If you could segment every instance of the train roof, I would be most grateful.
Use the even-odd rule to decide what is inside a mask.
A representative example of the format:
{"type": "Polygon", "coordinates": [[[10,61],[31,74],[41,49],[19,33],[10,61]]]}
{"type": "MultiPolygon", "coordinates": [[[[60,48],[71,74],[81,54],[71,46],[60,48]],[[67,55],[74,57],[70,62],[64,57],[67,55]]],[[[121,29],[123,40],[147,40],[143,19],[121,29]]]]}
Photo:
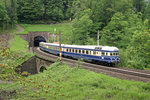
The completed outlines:
{"type": "MultiPolygon", "coordinates": [[[[116,51],[120,50],[116,47],[110,46],[104,46],[90,45],[71,45],[65,44],[61,44],[62,47],[77,48],[79,48],[84,49],[82,48],[87,49],[94,49],[101,50],[112,51],[116,51]]],[[[40,43],[48,45],[59,46],[59,44],[54,43],[50,43],[40,42],[40,43]]]]}

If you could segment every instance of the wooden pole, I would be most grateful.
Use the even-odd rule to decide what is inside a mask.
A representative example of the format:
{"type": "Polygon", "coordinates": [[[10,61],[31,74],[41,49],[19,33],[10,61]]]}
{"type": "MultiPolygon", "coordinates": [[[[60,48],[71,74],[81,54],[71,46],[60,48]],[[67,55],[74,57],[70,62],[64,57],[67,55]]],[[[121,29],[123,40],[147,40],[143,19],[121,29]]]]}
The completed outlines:
{"type": "Polygon", "coordinates": [[[59,32],[59,41],[60,53],[59,51],[60,63],[62,59],[62,54],[61,41],[61,32],[59,32]]]}

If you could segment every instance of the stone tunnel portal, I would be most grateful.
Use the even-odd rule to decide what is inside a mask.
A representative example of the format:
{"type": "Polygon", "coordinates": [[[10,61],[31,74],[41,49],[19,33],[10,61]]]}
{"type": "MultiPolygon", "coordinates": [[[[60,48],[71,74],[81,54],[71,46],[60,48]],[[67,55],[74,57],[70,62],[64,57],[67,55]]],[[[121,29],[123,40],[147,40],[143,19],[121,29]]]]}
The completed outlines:
{"type": "Polygon", "coordinates": [[[40,42],[46,42],[46,39],[44,37],[40,36],[36,36],[35,38],[34,36],[34,47],[38,47],[40,42]]]}

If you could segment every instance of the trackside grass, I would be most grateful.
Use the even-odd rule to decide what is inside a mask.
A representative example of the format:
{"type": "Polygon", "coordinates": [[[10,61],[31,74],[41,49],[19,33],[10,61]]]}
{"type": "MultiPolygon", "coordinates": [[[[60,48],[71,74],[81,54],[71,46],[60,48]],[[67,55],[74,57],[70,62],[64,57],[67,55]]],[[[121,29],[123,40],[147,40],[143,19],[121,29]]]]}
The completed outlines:
{"type": "Polygon", "coordinates": [[[59,64],[61,63],[57,62],[52,65],[47,70],[42,73],[25,78],[16,83],[1,87],[0,87],[2,90],[13,91],[15,90],[15,94],[10,97],[10,98],[14,99],[33,100],[41,99],[42,100],[149,100],[150,98],[150,83],[146,83],[140,82],[131,81],[123,80],[96,73],[80,68],[71,68],[68,66],[64,64],[59,64]]]}

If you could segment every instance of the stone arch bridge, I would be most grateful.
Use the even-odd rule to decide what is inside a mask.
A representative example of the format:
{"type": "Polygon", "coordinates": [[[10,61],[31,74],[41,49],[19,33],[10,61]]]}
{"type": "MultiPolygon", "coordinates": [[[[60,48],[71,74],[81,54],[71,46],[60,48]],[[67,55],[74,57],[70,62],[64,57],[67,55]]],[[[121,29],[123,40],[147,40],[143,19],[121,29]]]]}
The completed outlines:
{"type": "Polygon", "coordinates": [[[53,62],[54,64],[54,61],[48,60],[42,58],[37,56],[34,56],[32,57],[27,61],[18,66],[19,69],[20,67],[21,74],[23,72],[27,72],[31,74],[36,74],[42,72],[48,68],[53,62]]]}
{"type": "MultiPolygon", "coordinates": [[[[35,56],[31,58],[27,61],[23,63],[19,66],[17,67],[20,68],[21,68],[21,72],[28,72],[32,74],[34,74],[42,72],[49,66],[54,62],[55,62],[57,58],[53,60],[47,60],[41,57],[35,56]]],[[[25,40],[28,41],[29,45],[29,49],[31,48],[38,47],[40,42],[49,42],[49,39],[52,38],[52,39],[57,38],[54,40],[57,40],[58,36],[57,34],[51,34],[48,32],[30,32],[27,34],[20,34],[22,35],[18,34],[18,35],[25,40]]],[[[35,50],[33,49],[32,49],[33,51],[35,50]]]]}

